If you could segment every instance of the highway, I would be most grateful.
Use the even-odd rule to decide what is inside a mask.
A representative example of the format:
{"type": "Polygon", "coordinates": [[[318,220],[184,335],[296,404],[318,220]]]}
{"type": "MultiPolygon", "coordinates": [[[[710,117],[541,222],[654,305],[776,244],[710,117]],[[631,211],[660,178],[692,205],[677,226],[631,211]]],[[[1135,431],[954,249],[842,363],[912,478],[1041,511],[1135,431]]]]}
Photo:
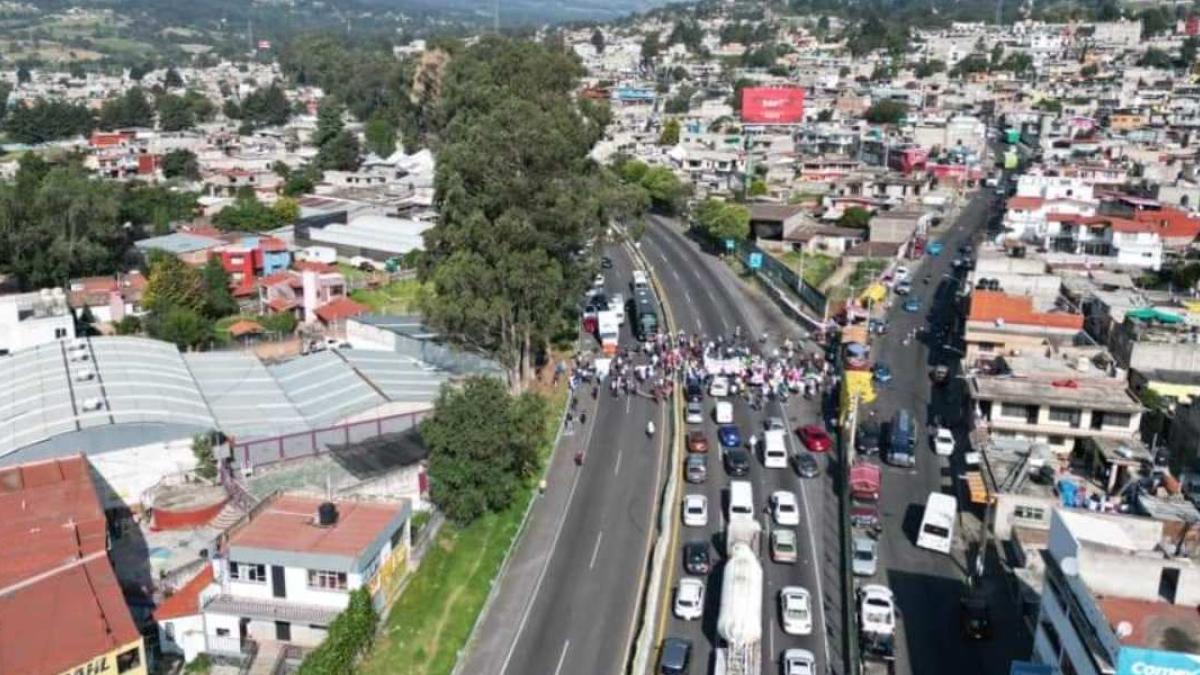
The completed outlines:
{"type": "MultiPolygon", "coordinates": [[[[833,502],[826,473],[817,478],[800,479],[793,469],[764,469],[756,456],[749,474],[763,530],[761,552],[764,572],[763,622],[763,673],[779,672],[780,655],[788,648],[801,647],[812,651],[817,659],[817,672],[824,674],[830,649],[821,597],[836,597],[840,589],[827,586],[820,573],[826,536],[822,528],[834,527],[834,521],[826,522],[824,505],[833,502]],[[799,559],[795,565],[774,564],[769,557],[770,518],[760,513],[774,490],[788,490],[797,495],[801,512],[798,529],[799,559]],[[814,606],[814,623],[812,635],[799,637],[785,635],[780,628],[778,594],[780,587],[799,584],[810,591],[814,606]]],[[[639,246],[662,284],[678,327],[692,334],[733,336],[734,326],[742,326],[743,334],[758,336],[769,331],[772,344],[803,335],[796,325],[781,317],[763,298],[750,296],[724,262],[700,251],[695,243],[683,236],[676,221],[654,218],[639,246]]],[[[723,468],[713,415],[714,399],[706,396],[704,404],[708,417],[703,425],[687,425],[689,429],[704,429],[709,442],[708,479],[702,484],[681,483],[683,494],[705,494],[710,515],[706,528],[684,527],[676,516],[677,535],[670,579],[671,591],[684,573],[681,547],[688,541],[707,540],[715,564],[712,572],[704,579],[706,588],[704,617],[699,621],[683,621],[672,616],[673,592],[665,594],[663,635],[688,638],[693,644],[691,673],[711,673],[720,597],[726,491],[730,480],[723,468]]],[[[801,450],[791,429],[820,420],[816,402],[793,395],[782,409],[777,403],[768,404],[765,411],[753,411],[739,399],[734,403],[735,420],[744,439],[754,432],[760,436],[767,416],[784,416],[792,452],[801,450]]],[[[827,457],[817,455],[824,470],[827,457]]]]}
{"type": "MultiPolygon", "coordinates": [[[[907,332],[920,326],[961,326],[952,264],[959,246],[979,241],[988,212],[988,195],[977,192],[947,231],[929,237],[944,244],[942,255],[911,262],[914,295],[920,299],[921,311],[913,314],[902,310],[903,298],[895,301],[888,315],[889,333],[872,341],[872,357],[890,367],[894,380],[876,387],[880,395],[874,405],[864,406],[859,419],[865,419],[873,408],[876,421],[885,422],[901,407],[909,409],[918,421],[916,468],[905,469],[884,465],[881,509],[884,524],[879,553],[883,581],[893,590],[901,614],[895,668],[897,675],[948,673],[1007,674],[1011,659],[1028,657],[1031,643],[1020,620],[1002,604],[993,608],[994,635],[989,641],[969,642],[962,638],[958,607],[966,574],[967,546],[960,537],[950,557],[914,546],[927,495],[936,490],[959,497],[960,510],[966,503],[958,486],[967,431],[966,394],[963,380],[958,377],[960,352],[943,348],[947,341],[925,336],[907,345],[901,343],[907,332]],[[936,456],[930,446],[926,423],[936,414],[955,432],[957,453],[949,460],[936,456]],[[946,387],[933,388],[928,375],[932,365],[950,365],[953,378],[946,387]],[[927,274],[931,278],[928,286],[921,281],[927,274]]],[[[949,346],[961,350],[960,333],[955,333],[949,346]]]]}
{"type": "MultiPolygon", "coordinates": [[[[534,506],[528,524],[484,616],[458,672],[509,675],[613,675],[624,672],[649,547],[652,516],[662,478],[665,434],[645,435],[646,422],[652,418],[660,429],[666,428],[663,406],[645,397],[612,398],[604,388],[593,402],[591,389],[581,388],[576,397],[589,418],[561,440],[548,474],[549,490],[534,506]],[[579,448],[587,448],[584,466],[574,466],[573,455],[579,448]]],[[[614,267],[604,270],[608,295],[621,292],[628,300],[632,266],[626,252],[615,246],[610,252],[614,267]]],[[[627,320],[620,339],[623,345],[635,344],[627,320]]],[[[600,349],[593,336],[582,336],[584,349],[600,349]]]]}

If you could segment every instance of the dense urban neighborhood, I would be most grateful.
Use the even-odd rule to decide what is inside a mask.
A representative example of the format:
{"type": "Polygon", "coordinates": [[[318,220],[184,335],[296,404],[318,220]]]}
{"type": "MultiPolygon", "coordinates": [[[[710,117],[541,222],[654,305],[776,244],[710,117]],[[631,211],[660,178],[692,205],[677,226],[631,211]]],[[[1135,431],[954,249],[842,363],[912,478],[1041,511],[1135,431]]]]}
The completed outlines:
{"type": "Polygon", "coordinates": [[[1200,665],[1200,13],[1192,4],[908,2],[838,6],[813,0],[710,0],[659,7],[525,2],[382,7],[366,0],[159,7],[137,3],[0,2],[0,508],[0,674],[162,674],[825,675],[1185,675],[1200,665]]]}

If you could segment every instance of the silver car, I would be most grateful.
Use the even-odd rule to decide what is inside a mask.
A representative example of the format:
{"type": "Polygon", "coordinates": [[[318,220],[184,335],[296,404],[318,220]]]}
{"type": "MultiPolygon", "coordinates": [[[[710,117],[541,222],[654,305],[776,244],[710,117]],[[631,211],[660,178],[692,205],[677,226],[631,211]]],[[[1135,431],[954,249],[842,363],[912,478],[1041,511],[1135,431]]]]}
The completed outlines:
{"type": "Polygon", "coordinates": [[[852,541],[852,571],[855,576],[870,577],[877,572],[877,543],[873,539],[863,536],[855,536],[852,541]]]}

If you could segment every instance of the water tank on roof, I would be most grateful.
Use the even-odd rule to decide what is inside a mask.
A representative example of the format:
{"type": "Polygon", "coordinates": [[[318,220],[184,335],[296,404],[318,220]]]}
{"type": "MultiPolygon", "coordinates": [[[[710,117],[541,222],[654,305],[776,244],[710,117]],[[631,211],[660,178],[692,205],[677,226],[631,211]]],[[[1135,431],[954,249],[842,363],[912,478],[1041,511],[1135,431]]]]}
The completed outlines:
{"type": "Polygon", "coordinates": [[[103,401],[99,398],[92,397],[84,400],[81,405],[82,411],[96,411],[102,409],[103,405],[103,401]]]}
{"type": "Polygon", "coordinates": [[[75,380],[79,382],[83,382],[90,381],[95,375],[94,371],[89,368],[83,368],[76,371],[75,380]]]}
{"type": "Polygon", "coordinates": [[[318,507],[318,524],[322,527],[331,527],[337,523],[338,515],[337,509],[335,504],[331,502],[322,502],[318,507]]]}

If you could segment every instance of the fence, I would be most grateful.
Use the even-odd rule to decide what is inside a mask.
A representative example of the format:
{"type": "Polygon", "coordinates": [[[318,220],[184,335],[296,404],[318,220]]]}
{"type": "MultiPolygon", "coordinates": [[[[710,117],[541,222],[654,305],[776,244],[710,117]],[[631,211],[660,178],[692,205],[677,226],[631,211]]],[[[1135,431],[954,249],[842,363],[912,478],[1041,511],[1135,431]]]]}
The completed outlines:
{"type": "Polygon", "coordinates": [[[827,300],[826,296],[813,286],[803,279],[785,263],[765,252],[751,241],[743,241],[739,248],[739,254],[746,260],[750,254],[759,254],[762,260],[761,267],[753,271],[768,278],[778,286],[785,288],[796,296],[818,315],[824,316],[826,310],[827,300]]]}
{"type": "Polygon", "coordinates": [[[411,412],[343,424],[287,435],[231,443],[232,461],[241,468],[259,467],[289,460],[318,455],[329,451],[330,446],[357,443],[385,434],[407,431],[414,428],[432,409],[411,412]]]}

